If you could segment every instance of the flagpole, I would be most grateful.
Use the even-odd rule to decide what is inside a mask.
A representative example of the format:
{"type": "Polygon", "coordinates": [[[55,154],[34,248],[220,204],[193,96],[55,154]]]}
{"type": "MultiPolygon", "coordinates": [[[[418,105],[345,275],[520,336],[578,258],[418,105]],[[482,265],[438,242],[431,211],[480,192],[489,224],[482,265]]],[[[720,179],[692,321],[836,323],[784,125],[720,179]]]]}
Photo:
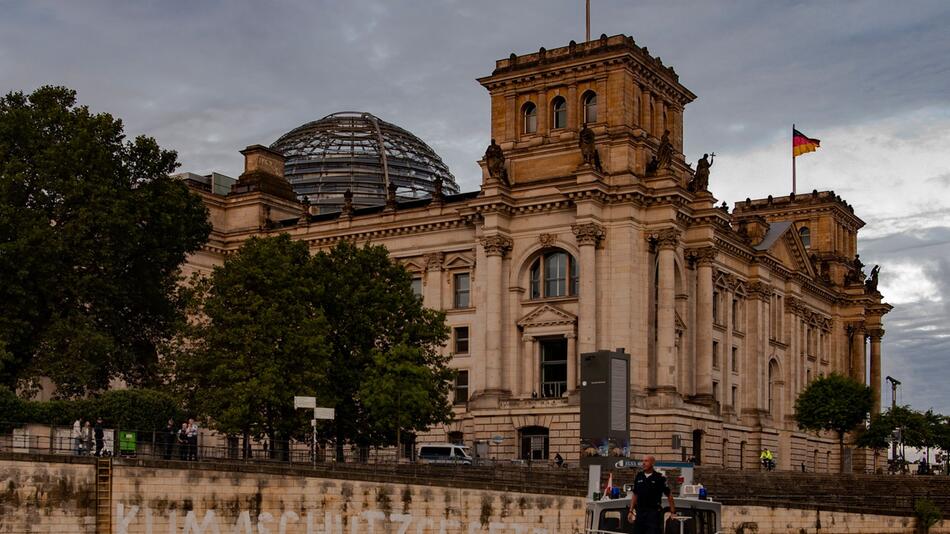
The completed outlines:
{"type": "Polygon", "coordinates": [[[590,41],[590,0],[586,0],[586,31],[585,35],[586,39],[585,43],[590,41]]]}
{"type": "Polygon", "coordinates": [[[796,160],[794,152],[794,138],[795,126],[793,122],[792,149],[792,194],[794,195],[796,192],[796,160]]]}

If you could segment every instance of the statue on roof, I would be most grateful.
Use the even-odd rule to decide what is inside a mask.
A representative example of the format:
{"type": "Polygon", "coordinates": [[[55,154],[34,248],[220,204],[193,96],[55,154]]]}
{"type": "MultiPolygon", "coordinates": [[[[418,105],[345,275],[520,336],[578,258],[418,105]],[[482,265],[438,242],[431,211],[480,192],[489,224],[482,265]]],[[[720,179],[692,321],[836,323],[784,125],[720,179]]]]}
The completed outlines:
{"type": "Polygon", "coordinates": [[[658,170],[666,169],[670,168],[673,157],[673,147],[669,139],[670,134],[669,130],[665,130],[660,140],[656,157],[658,170]]]}
{"type": "Polygon", "coordinates": [[[872,269],[870,274],[865,283],[866,292],[873,294],[878,292],[878,287],[880,267],[879,265],[875,265],[872,269]]]}
{"type": "Polygon", "coordinates": [[[704,154],[702,158],[697,162],[696,170],[692,179],[688,185],[688,189],[693,192],[703,192],[708,191],[708,184],[710,168],[713,164],[715,153],[712,153],[712,159],[710,159],[710,154],[704,154]]]}
{"type": "Polygon", "coordinates": [[[490,177],[500,182],[506,186],[510,185],[505,162],[505,156],[502,148],[497,144],[495,139],[491,138],[491,143],[486,150],[484,157],[490,177]]]}
{"type": "Polygon", "coordinates": [[[585,123],[579,134],[579,144],[583,158],[584,164],[590,165],[599,172],[603,172],[598,150],[595,145],[595,134],[585,123]]]}

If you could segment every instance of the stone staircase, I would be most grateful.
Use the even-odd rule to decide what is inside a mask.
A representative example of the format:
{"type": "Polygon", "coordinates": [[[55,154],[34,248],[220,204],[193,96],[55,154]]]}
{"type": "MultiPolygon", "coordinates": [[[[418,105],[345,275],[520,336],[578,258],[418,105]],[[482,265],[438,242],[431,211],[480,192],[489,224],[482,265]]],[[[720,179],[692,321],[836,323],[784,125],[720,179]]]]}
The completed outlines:
{"type": "Polygon", "coordinates": [[[910,516],[914,514],[914,504],[917,498],[927,497],[941,508],[945,517],[950,516],[950,477],[940,476],[878,475],[848,474],[823,474],[777,471],[771,472],[726,470],[708,467],[696,468],[695,479],[706,487],[711,498],[727,505],[768,506],[874,514],[910,516]]]}

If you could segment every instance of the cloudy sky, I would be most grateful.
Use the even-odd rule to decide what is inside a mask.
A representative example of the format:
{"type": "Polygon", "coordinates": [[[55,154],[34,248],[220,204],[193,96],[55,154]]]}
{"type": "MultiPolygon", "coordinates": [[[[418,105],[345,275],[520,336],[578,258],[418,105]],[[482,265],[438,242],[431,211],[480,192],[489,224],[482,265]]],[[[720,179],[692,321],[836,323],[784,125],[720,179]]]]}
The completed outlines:
{"type": "MultiPolygon", "coordinates": [[[[822,139],[821,151],[798,158],[799,190],[833,189],[848,200],[867,223],[859,249],[866,264],[881,263],[881,290],[895,309],[886,319],[884,372],[903,380],[900,402],[950,412],[950,265],[950,1],[767,1],[593,0],[592,35],[627,33],[675,68],[684,84],[700,96],[686,111],[685,148],[690,161],[711,150],[718,153],[710,187],[720,201],[790,192],[789,130],[793,121],[805,134],[822,139]]],[[[0,1],[0,91],[31,90],[43,84],[63,84],[78,90],[80,102],[123,118],[130,134],[146,133],[179,152],[183,170],[238,174],[243,161],[237,151],[250,143],[268,144],[293,127],[340,110],[369,111],[416,133],[442,156],[465,190],[476,189],[480,175],[476,163],[488,141],[488,97],[474,79],[491,72],[495,59],[583,40],[583,0],[435,0],[247,2],[242,0],[196,1],[0,1]]]]}

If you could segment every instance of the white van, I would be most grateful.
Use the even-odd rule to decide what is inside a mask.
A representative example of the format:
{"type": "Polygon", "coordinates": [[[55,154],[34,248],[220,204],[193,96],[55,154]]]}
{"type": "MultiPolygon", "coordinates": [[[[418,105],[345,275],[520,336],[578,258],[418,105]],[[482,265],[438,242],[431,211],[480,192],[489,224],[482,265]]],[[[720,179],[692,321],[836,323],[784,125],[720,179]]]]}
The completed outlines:
{"type": "Polygon", "coordinates": [[[437,464],[453,464],[472,465],[473,460],[469,452],[469,448],[465,446],[452,444],[427,444],[420,447],[418,454],[419,461],[422,463],[437,464]]]}

